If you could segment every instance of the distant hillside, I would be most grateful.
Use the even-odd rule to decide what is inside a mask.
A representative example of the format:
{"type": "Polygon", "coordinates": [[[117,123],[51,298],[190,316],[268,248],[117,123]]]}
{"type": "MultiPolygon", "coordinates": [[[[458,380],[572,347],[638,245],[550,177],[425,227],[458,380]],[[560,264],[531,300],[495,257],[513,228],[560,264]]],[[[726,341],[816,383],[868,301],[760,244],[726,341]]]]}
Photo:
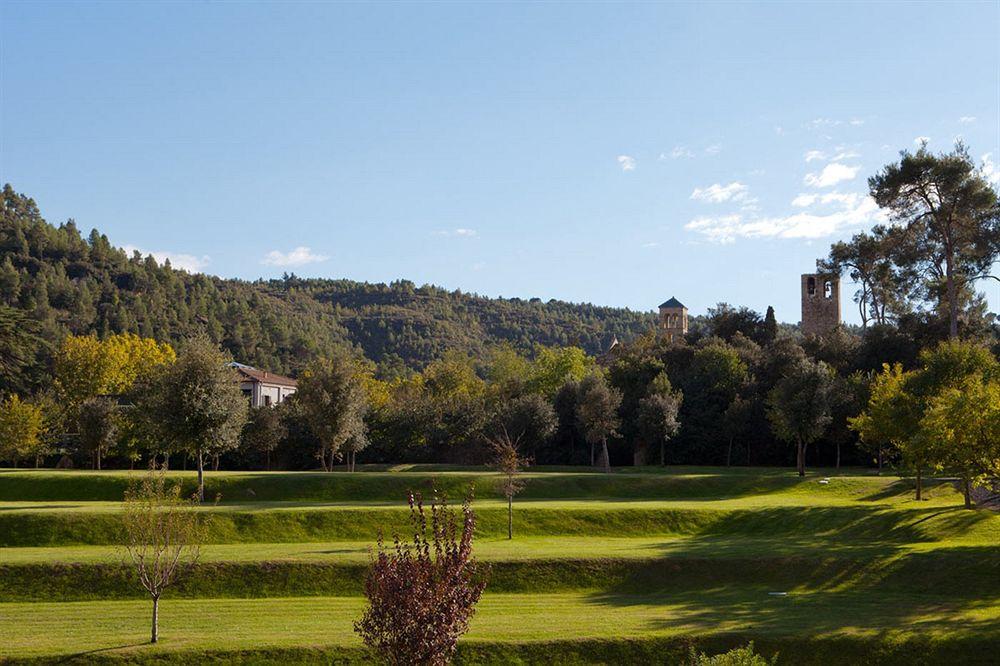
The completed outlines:
{"type": "Polygon", "coordinates": [[[138,254],[129,257],[95,229],[84,239],[72,220],[57,227],[46,223],[33,200],[17,193],[8,185],[3,189],[0,228],[0,302],[25,312],[38,323],[39,335],[53,343],[66,334],[128,332],[175,342],[203,330],[224,346],[238,360],[279,372],[294,373],[315,357],[347,342],[361,349],[367,357],[388,367],[405,366],[418,368],[451,349],[478,355],[495,343],[508,342],[526,351],[533,345],[579,345],[592,354],[605,350],[614,336],[626,341],[654,326],[654,315],[623,309],[554,301],[490,298],[400,280],[388,285],[287,276],[283,279],[251,282],[187,273],[138,254]]]}

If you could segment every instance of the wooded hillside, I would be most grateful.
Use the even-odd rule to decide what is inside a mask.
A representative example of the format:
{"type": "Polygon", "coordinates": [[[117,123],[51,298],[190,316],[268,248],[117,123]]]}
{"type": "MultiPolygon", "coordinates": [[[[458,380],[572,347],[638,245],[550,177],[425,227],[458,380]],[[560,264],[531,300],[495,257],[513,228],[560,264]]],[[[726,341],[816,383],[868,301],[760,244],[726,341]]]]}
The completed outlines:
{"type": "MultiPolygon", "coordinates": [[[[280,279],[250,282],[184,272],[137,253],[129,256],[95,228],[85,238],[72,220],[54,227],[43,219],[34,200],[4,186],[0,224],[0,302],[9,308],[6,318],[27,316],[29,329],[51,344],[67,334],[132,332],[175,344],[203,330],[241,362],[285,373],[295,373],[303,365],[345,343],[357,347],[388,371],[402,367],[420,368],[449,349],[475,354],[504,340],[525,351],[533,345],[578,345],[593,355],[605,350],[615,335],[625,341],[653,327],[655,315],[623,309],[554,301],[491,298],[400,280],[387,285],[324,279],[300,279],[293,275],[280,279]]],[[[0,390],[20,390],[16,383],[41,381],[37,378],[8,378],[0,390]]],[[[34,375],[44,372],[44,358],[35,362],[34,375]]]]}

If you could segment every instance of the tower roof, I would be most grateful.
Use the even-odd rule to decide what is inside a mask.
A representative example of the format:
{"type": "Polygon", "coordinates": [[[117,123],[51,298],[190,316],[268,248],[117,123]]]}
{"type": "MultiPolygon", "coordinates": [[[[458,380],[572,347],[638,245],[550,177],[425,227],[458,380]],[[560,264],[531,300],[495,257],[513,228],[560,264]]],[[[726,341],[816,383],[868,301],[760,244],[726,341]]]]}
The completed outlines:
{"type": "Polygon", "coordinates": [[[686,309],[686,307],[678,300],[674,297],[671,297],[670,299],[663,303],[658,307],[663,308],[681,308],[686,309]]]}

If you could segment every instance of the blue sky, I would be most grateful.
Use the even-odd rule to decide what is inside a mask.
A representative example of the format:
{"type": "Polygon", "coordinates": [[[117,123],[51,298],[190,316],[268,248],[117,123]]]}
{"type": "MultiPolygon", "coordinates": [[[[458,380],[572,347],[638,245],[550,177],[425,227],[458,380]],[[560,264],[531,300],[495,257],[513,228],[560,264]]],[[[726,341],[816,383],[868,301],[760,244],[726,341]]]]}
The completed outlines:
{"type": "MultiPolygon", "coordinates": [[[[625,5],[518,4],[4,3],[0,4],[0,179],[35,197],[49,222],[74,218],[85,233],[96,225],[116,243],[174,257],[175,263],[226,277],[297,275],[384,281],[402,278],[491,295],[556,298],[649,310],[673,294],[697,314],[720,300],[762,309],[773,303],[781,320],[798,321],[798,274],[809,271],[831,242],[870,225],[878,215],[866,198],[866,177],[921,137],[941,151],[962,135],[977,159],[1000,162],[1000,3],[700,3],[625,5]]],[[[1000,308],[1000,289],[987,286],[993,307],[1000,308]]],[[[845,284],[845,317],[856,319],[845,284]]]]}

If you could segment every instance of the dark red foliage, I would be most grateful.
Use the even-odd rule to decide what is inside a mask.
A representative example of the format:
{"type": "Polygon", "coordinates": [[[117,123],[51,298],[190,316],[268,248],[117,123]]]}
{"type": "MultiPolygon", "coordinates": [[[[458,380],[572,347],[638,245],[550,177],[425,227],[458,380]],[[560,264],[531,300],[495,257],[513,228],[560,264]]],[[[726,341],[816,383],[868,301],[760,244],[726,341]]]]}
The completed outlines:
{"type": "Polygon", "coordinates": [[[466,630],[485,585],[485,570],[471,557],[475,517],[468,500],[462,505],[463,530],[458,534],[456,513],[443,501],[431,504],[429,520],[420,495],[409,497],[414,542],[405,544],[396,536],[393,548],[386,548],[381,538],[365,583],[365,590],[369,605],[354,631],[389,664],[438,666],[448,663],[455,651],[457,640],[466,630]]]}

